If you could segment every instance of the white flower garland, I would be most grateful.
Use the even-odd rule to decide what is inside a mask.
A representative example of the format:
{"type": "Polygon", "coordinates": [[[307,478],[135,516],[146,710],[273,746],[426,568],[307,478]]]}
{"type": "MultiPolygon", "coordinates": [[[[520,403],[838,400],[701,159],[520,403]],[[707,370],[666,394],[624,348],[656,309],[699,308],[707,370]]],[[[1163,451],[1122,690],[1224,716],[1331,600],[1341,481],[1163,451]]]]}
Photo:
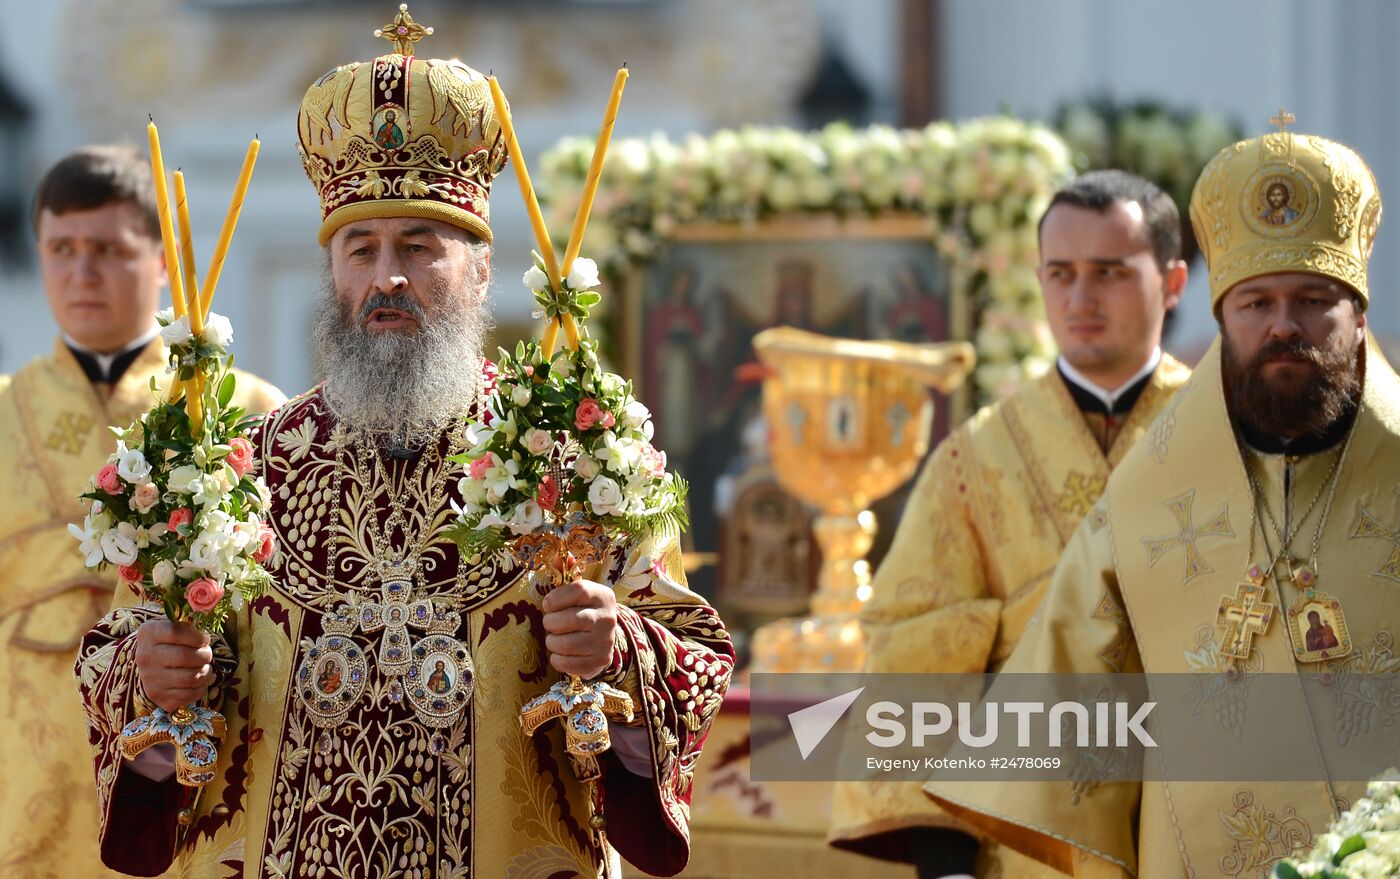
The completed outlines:
{"type": "MultiPolygon", "coordinates": [[[[979,355],[974,380],[984,400],[1007,395],[1025,378],[1042,374],[1052,365],[1056,347],[1046,325],[1035,269],[1038,257],[1037,221],[1055,190],[1073,175],[1069,151],[1057,134],[1045,127],[1004,116],[953,124],[941,122],[914,131],[875,126],[859,130],[836,124],[814,134],[776,128],[748,128],[673,141],[663,135],[613,142],[588,229],[588,247],[614,273],[653,259],[678,225],[698,221],[753,223],[771,217],[836,213],[843,216],[919,215],[927,219],[929,236],[946,259],[967,273],[969,293],[978,315],[973,341],[979,355]]],[[[542,156],[539,177],[551,228],[568,229],[582,191],[593,146],[590,139],[570,137],[542,156]]]]}

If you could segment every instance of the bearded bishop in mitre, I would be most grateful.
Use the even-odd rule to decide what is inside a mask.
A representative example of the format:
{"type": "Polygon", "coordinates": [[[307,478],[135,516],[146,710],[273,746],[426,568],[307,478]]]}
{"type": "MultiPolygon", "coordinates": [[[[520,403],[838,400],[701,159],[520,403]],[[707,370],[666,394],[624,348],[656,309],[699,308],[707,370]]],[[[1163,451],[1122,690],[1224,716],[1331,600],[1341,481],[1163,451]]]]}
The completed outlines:
{"type": "MultiPolygon", "coordinates": [[[[1042,607],[1002,672],[1191,673],[1234,684],[1264,673],[1298,678],[1291,705],[1269,707],[1307,725],[1337,709],[1343,724],[1353,675],[1400,670],[1393,648],[1400,621],[1397,536],[1400,532],[1400,382],[1367,330],[1368,266],[1382,205],[1373,174],[1354,150],[1333,141],[1285,130],[1292,117],[1279,114],[1280,130],[1227,147],[1206,166],[1192,193],[1191,218],[1206,260],[1219,336],[1185,386],[1111,476],[1106,491],[1074,535],[1056,570],[1042,607]],[[1292,214],[1269,212],[1283,191],[1292,214]],[[1303,676],[1324,683],[1304,694],[1303,676]]],[[[1205,781],[1112,781],[1093,774],[1071,781],[931,780],[925,789],[941,806],[991,838],[1075,876],[1263,876],[1282,858],[1306,852],[1335,817],[1364,792],[1362,782],[1336,780],[1323,760],[1305,780],[1205,781]]],[[[1200,724],[1246,723],[1229,712],[1205,712],[1200,724]]],[[[1385,734],[1378,723],[1335,732],[1360,737],[1385,734]]],[[[1174,703],[1155,710],[1186,712],[1174,703]]],[[[995,682],[986,700],[999,699],[995,682]]]]}
{"type": "Polygon", "coordinates": [[[88,715],[101,805],[101,852],[108,865],[135,875],[155,875],[173,865],[186,877],[590,877],[615,874],[618,853],[647,873],[673,875],[688,862],[688,799],[697,758],[733,668],[730,640],[714,611],[686,587],[674,540],[618,545],[582,578],[545,595],[508,557],[469,556],[446,537],[463,468],[448,459],[466,449],[465,418],[480,418],[494,379],[482,353],[490,256],[489,190],[506,157],[486,78],[460,61],[420,59],[412,49],[427,32],[403,11],[383,32],[394,51],[329,71],[309,88],[297,119],[303,166],[321,198],[327,270],[315,317],[315,349],[326,380],[269,415],[253,436],[261,473],[272,493],[270,521],[278,544],[271,592],[246,606],[212,643],[146,605],[115,608],[85,638],[76,669],[88,715]],[[614,748],[602,758],[601,808],[605,837],[567,758],[558,724],[530,737],[522,732],[518,708],[556,682],[562,671],[601,679],[629,693],[637,712],[630,725],[613,724],[614,748]],[[122,726],[154,704],[169,710],[201,697],[228,719],[214,782],[197,791],[179,786],[158,747],[127,761],[118,743],[122,726]],[[376,136],[388,124],[402,139],[376,136]]]}

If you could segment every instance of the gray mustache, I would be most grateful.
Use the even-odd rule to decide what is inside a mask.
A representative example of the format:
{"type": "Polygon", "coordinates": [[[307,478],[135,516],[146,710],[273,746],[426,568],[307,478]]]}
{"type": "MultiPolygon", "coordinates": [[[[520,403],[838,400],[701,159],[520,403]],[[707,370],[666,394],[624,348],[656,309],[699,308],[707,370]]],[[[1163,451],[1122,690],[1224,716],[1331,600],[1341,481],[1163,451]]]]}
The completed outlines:
{"type": "Polygon", "coordinates": [[[399,295],[393,296],[377,292],[366,300],[359,313],[359,319],[363,324],[376,309],[394,309],[405,313],[423,322],[426,316],[424,312],[417,302],[407,295],[399,295]]]}

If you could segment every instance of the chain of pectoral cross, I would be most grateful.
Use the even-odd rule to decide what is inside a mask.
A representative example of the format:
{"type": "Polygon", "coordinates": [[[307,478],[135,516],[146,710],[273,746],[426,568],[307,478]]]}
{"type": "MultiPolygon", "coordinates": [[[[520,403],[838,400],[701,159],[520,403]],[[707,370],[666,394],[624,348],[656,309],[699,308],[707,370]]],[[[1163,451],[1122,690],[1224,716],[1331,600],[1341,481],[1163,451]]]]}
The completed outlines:
{"type": "MultiPolygon", "coordinates": [[[[362,438],[349,455],[354,476],[361,486],[370,505],[377,506],[377,494],[381,485],[387,496],[389,512],[382,526],[374,510],[366,518],[371,542],[369,564],[385,579],[388,568],[401,569],[406,565],[410,567],[408,579],[417,580],[419,556],[433,536],[432,532],[420,533],[411,538],[405,507],[411,490],[397,491],[387,469],[383,464],[371,438],[362,438]],[[402,553],[390,549],[396,530],[405,543],[402,553]]],[[[462,431],[454,430],[451,435],[450,446],[445,455],[438,455],[435,442],[424,448],[405,486],[408,490],[422,485],[427,468],[432,461],[443,461],[460,451],[464,443],[462,431]]],[[[424,505],[423,516],[428,520],[441,508],[451,481],[439,474],[432,482],[424,505]]],[[[339,569],[332,560],[332,571],[339,569]]]]}
{"type": "MultiPolygon", "coordinates": [[[[1273,514],[1248,457],[1244,462],[1252,499],[1248,564],[1254,557],[1256,533],[1262,539],[1266,555],[1271,560],[1261,576],[1266,583],[1280,561],[1289,556],[1293,541],[1302,525],[1309,517],[1325,494],[1327,499],[1313,535],[1308,560],[1309,566],[1315,567],[1321,537],[1332,508],[1342,463],[1349,448],[1350,434],[1334,458],[1328,473],[1303,514],[1290,522],[1287,531],[1280,526],[1273,514]],[[1261,510],[1264,520],[1275,533],[1279,541],[1277,551],[1270,550],[1268,536],[1260,519],[1261,510]]],[[[1283,502],[1286,508],[1289,499],[1285,496],[1283,502]]]]}

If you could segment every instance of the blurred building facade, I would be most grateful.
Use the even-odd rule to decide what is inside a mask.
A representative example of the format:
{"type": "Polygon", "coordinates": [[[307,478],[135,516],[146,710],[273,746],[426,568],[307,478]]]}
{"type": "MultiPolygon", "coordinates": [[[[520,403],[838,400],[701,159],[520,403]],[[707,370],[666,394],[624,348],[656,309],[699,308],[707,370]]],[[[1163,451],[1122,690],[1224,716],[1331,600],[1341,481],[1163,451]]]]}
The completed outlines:
{"type": "MultiPolygon", "coordinates": [[[[1389,1],[1241,3],[1182,0],[1167,6],[1147,0],[866,0],[858,5],[830,0],[591,0],[515,0],[415,0],[413,15],[438,29],[421,51],[496,72],[509,93],[526,153],[536,156],[562,136],[595,130],[613,68],[626,59],[633,72],[618,127],[618,136],[705,131],[751,123],[805,126],[845,113],[867,122],[917,122],[924,111],[953,119],[1004,111],[1045,119],[1059,102],[1089,94],[1158,98],[1232,114],[1253,134],[1283,105],[1298,116],[1297,128],[1347,141],[1369,160],[1384,194],[1400,198],[1400,115],[1390,111],[1387,90],[1400,72],[1400,7],[1389,1]]],[[[41,170],[67,150],[89,141],[143,141],[145,114],[154,113],[160,125],[168,164],[187,171],[199,258],[208,258],[246,142],[256,132],[265,144],[223,282],[220,303],[240,332],[234,346],[241,364],[294,391],[313,380],[306,333],[324,259],[314,244],[317,203],[296,159],[292,119],[305,85],[334,65],[373,56],[380,48],[369,32],[392,17],[395,2],[294,0],[3,0],[0,5],[24,26],[0,30],[0,87],[8,120],[0,151],[6,170],[0,197],[18,190],[25,203],[41,170]]],[[[51,345],[51,328],[34,261],[0,247],[5,256],[0,283],[0,371],[9,372],[51,345]]],[[[493,203],[497,231],[495,308],[502,325],[528,322],[529,299],[516,280],[531,242],[512,174],[499,179],[493,203]]],[[[1372,269],[1372,322],[1382,334],[1400,335],[1400,304],[1384,292],[1400,272],[1393,223],[1382,223],[1372,269]]],[[[1187,350],[1213,332],[1201,271],[1196,274],[1174,342],[1187,350]]]]}

